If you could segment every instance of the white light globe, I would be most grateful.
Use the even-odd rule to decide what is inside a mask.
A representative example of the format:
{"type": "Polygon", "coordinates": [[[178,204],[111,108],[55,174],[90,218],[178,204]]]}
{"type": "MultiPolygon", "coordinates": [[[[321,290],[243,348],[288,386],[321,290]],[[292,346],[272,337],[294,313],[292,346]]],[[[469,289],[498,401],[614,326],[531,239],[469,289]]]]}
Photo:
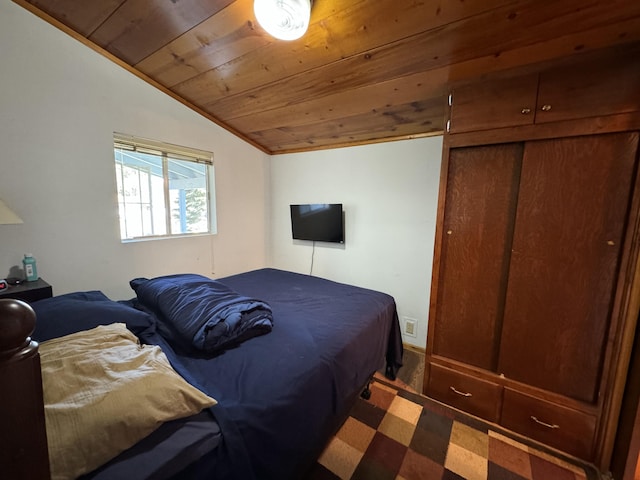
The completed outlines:
{"type": "Polygon", "coordinates": [[[283,40],[294,40],[303,36],[309,25],[311,5],[311,0],[254,0],[254,11],[257,19],[261,26],[270,34],[276,38],[283,40]]]}

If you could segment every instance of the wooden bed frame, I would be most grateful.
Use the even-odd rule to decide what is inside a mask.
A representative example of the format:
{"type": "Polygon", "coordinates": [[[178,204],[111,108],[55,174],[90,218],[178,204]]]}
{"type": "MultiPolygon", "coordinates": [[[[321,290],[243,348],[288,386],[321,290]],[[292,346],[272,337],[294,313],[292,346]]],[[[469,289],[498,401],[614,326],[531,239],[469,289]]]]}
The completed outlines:
{"type": "Polygon", "coordinates": [[[30,340],[35,327],[36,315],[32,308],[23,301],[11,299],[0,299],[0,387],[4,393],[0,397],[0,422],[3,431],[0,437],[0,462],[8,477],[17,480],[39,480],[50,479],[50,475],[40,362],[37,342],[30,340]]]}

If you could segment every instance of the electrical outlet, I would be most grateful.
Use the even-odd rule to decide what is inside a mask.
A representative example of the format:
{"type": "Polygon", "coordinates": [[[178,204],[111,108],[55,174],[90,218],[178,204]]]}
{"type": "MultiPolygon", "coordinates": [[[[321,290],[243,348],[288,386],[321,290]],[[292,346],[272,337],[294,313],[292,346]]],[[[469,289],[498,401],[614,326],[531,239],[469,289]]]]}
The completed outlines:
{"type": "Polygon", "coordinates": [[[407,336],[416,337],[417,335],[416,328],[417,330],[417,320],[406,317],[403,317],[404,325],[404,332],[407,336]]]}

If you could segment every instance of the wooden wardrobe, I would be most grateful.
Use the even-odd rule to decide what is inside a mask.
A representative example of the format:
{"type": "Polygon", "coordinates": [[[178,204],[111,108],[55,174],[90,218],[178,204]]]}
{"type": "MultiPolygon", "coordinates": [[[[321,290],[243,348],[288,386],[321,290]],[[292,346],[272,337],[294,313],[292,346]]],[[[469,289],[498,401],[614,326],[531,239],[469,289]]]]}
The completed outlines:
{"type": "Polygon", "coordinates": [[[424,386],[425,394],[608,470],[629,356],[639,309],[640,183],[637,176],[640,135],[640,62],[629,61],[626,55],[584,59],[567,64],[453,87],[450,98],[450,125],[445,137],[438,214],[424,386]]]}

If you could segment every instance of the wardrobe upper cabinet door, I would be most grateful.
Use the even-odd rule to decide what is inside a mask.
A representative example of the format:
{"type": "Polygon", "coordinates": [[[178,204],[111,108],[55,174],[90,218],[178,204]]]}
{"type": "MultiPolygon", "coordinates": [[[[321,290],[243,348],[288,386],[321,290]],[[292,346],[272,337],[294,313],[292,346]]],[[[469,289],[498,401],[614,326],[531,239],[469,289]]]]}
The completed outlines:
{"type": "Polygon", "coordinates": [[[550,122],[608,115],[638,111],[640,104],[640,62],[630,58],[623,61],[614,58],[596,67],[589,62],[550,70],[541,74],[538,96],[538,102],[535,118],[536,123],[550,122]]]}
{"type": "Polygon", "coordinates": [[[513,126],[533,124],[535,115],[538,78],[537,74],[520,77],[488,81],[461,86],[453,89],[451,101],[450,133],[458,133],[513,126]]]}
{"type": "Polygon", "coordinates": [[[522,154],[522,144],[502,145],[451,149],[448,164],[448,173],[444,211],[435,318],[435,334],[433,338],[433,354],[446,357],[487,369],[495,368],[508,265],[508,256],[511,240],[522,154]]]}
{"type": "Polygon", "coordinates": [[[630,201],[638,139],[637,132],[530,142],[525,145],[504,319],[498,371],[513,379],[587,402],[596,402],[612,305],[630,201]]]}

